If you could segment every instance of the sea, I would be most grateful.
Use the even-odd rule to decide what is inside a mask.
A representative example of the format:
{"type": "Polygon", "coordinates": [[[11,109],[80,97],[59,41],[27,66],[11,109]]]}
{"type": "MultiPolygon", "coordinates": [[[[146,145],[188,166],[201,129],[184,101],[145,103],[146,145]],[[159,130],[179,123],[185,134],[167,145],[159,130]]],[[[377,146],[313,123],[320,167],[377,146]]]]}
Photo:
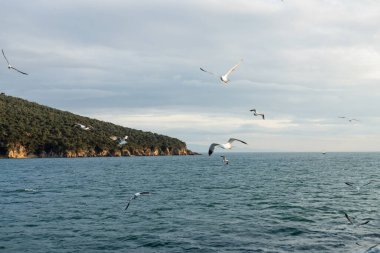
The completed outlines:
{"type": "Polygon", "coordinates": [[[211,155],[146,157],[24,159],[0,159],[0,252],[147,252],[294,252],[380,252],[380,227],[380,153],[233,153],[225,152],[211,155]],[[126,205],[135,192],[147,191],[152,194],[132,199],[129,208],[125,210],[126,205]],[[226,155],[230,164],[224,165],[220,155],[226,155]],[[351,219],[352,225],[345,215],[351,219]]]}

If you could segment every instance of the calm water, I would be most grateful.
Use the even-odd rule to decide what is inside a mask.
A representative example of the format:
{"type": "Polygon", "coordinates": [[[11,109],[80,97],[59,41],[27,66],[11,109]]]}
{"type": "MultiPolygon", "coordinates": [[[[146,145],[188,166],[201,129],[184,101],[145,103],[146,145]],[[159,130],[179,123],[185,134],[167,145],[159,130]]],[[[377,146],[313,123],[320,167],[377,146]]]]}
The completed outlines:
{"type": "MultiPolygon", "coordinates": [[[[329,153],[325,155],[313,153],[226,153],[231,165],[223,166],[219,154],[183,157],[155,157],[56,159],[0,160],[0,252],[307,252],[365,252],[368,247],[380,242],[380,153],[329,153]],[[125,203],[137,191],[153,191],[153,195],[140,197],[132,202],[128,210],[124,211],[125,203]],[[367,224],[362,226],[349,225],[344,216],[345,211],[359,222],[366,217],[372,220],[367,224]],[[365,184],[370,180],[377,180],[359,190],[345,185],[346,180],[365,184]]],[[[380,252],[377,247],[370,252],[380,252]]]]}

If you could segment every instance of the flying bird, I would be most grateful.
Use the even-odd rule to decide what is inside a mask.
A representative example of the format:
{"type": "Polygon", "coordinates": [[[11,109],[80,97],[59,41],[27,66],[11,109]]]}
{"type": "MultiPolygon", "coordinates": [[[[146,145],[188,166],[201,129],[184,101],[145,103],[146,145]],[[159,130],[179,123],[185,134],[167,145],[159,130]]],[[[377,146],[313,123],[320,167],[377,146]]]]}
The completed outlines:
{"type": "Polygon", "coordinates": [[[225,158],[227,157],[223,156],[220,156],[224,159],[223,160],[224,165],[228,165],[229,164],[229,160],[225,158]]]}
{"type": "Polygon", "coordinates": [[[127,144],[127,142],[128,136],[123,136],[125,137],[121,138],[120,137],[117,139],[118,143],[119,146],[123,146],[123,145],[127,144]]]}
{"type": "Polygon", "coordinates": [[[370,184],[373,182],[374,182],[374,180],[370,180],[370,181],[362,185],[358,186],[357,184],[350,182],[344,182],[345,184],[351,187],[357,188],[355,189],[359,191],[360,191],[361,188],[370,184]]]}
{"type": "Polygon", "coordinates": [[[125,210],[127,210],[130,204],[130,202],[140,196],[144,196],[152,194],[149,192],[138,192],[134,194],[130,199],[127,204],[125,208],[125,210]]]}
{"type": "Polygon", "coordinates": [[[358,122],[359,122],[359,120],[355,118],[349,118],[345,116],[338,116],[338,118],[343,119],[347,119],[350,123],[355,121],[358,122]]]}
{"type": "Polygon", "coordinates": [[[27,75],[29,74],[26,73],[21,71],[10,65],[10,64],[6,56],[5,55],[4,51],[2,48],[2,53],[8,65],[8,69],[12,69],[22,74],[27,75]]]}
{"type": "Polygon", "coordinates": [[[208,153],[209,155],[210,156],[213,152],[216,146],[223,148],[224,149],[231,149],[232,147],[232,142],[237,141],[241,142],[242,143],[247,144],[247,143],[241,140],[233,138],[230,138],[227,143],[223,144],[213,143],[210,145],[208,153]]]}
{"type": "Polygon", "coordinates": [[[87,130],[91,130],[94,128],[91,126],[86,126],[82,124],[78,123],[75,123],[74,125],[75,127],[79,127],[84,130],[89,131],[87,130]]]}
{"type": "Polygon", "coordinates": [[[369,223],[371,221],[368,219],[364,219],[363,218],[364,222],[357,224],[356,223],[354,220],[356,218],[351,217],[346,213],[344,213],[344,214],[346,218],[350,224],[351,225],[357,225],[359,226],[364,225],[369,223]]]}
{"type": "Polygon", "coordinates": [[[380,245],[380,243],[378,243],[368,248],[365,252],[368,252],[380,245]]]}
{"type": "Polygon", "coordinates": [[[261,116],[264,121],[265,119],[265,115],[261,113],[257,113],[256,109],[253,109],[249,110],[254,112],[254,114],[252,115],[257,116],[261,116]]]}
{"type": "Polygon", "coordinates": [[[233,71],[235,71],[239,66],[243,60],[241,59],[239,63],[235,65],[230,69],[223,75],[218,75],[212,72],[206,70],[202,68],[199,69],[202,71],[208,73],[212,75],[219,76],[220,80],[224,83],[226,84],[230,81],[229,78],[229,77],[233,71]]]}

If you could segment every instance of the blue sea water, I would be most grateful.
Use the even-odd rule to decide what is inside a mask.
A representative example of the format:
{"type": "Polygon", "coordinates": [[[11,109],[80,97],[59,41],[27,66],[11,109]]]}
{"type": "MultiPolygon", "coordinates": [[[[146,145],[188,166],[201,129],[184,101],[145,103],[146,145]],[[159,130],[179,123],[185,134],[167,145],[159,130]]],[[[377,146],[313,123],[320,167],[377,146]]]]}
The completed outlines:
{"type": "MultiPolygon", "coordinates": [[[[329,153],[325,155],[318,153],[226,153],[231,164],[224,166],[218,153],[211,156],[137,157],[102,158],[0,160],[0,252],[363,252],[380,241],[380,153],[329,153]],[[151,191],[153,195],[140,197],[132,201],[128,210],[124,210],[127,200],[138,191],[151,191]],[[367,217],[371,222],[361,226],[349,224],[343,212],[355,218],[357,224],[367,217]],[[375,180],[359,190],[344,183],[349,182],[364,183],[375,180]]],[[[366,252],[380,252],[379,247],[366,252]]]]}

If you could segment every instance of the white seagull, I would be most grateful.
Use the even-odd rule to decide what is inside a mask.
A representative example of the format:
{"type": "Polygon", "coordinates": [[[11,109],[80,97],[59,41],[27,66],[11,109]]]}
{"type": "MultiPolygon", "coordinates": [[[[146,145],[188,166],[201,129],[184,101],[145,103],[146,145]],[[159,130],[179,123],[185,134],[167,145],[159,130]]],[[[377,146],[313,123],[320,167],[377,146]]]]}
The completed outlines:
{"type": "Polygon", "coordinates": [[[231,149],[232,147],[232,142],[237,141],[241,142],[242,143],[247,144],[247,143],[241,140],[233,138],[230,138],[227,143],[223,144],[213,143],[210,145],[208,153],[209,155],[210,156],[213,152],[215,148],[216,147],[218,146],[224,149],[231,149]]]}
{"type": "Polygon", "coordinates": [[[127,144],[127,142],[128,136],[123,137],[125,138],[118,138],[117,141],[118,139],[118,144],[119,146],[123,146],[123,145],[127,144]]]}
{"type": "Polygon", "coordinates": [[[229,160],[225,158],[227,157],[223,156],[220,156],[224,159],[223,160],[224,165],[228,165],[229,164],[229,160]]]}
{"type": "Polygon", "coordinates": [[[358,122],[359,122],[359,120],[354,118],[349,118],[345,116],[338,116],[338,118],[343,119],[347,119],[350,123],[355,121],[358,122]]]}
{"type": "Polygon", "coordinates": [[[15,67],[11,66],[8,60],[5,55],[4,51],[2,48],[2,53],[8,65],[8,69],[12,69],[22,74],[27,75],[28,75],[28,74],[17,69],[15,67]]]}
{"type": "Polygon", "coordinates": [[[344,213],[344,214],[346,218],[350,224],[350,225],[354,225],[354,224],[358,225],[358,226],[367,224],[371,221],[367,218],[368,219],[362,219],[365,221],[359,224],[356,224],[357,223],[353,220],[356,218],[351,217],[346,213],[344,213]]]}
{"type": "Polygon", "coordinates": [[[264,114],[260,113],[257,113],[256,109],[253,109],[249,110],[254,112],[254,116],[261,116],[264,121],[265,119],[265,118],[264,114]]]}
{"type": "Polygon", "coordinates": [[[370,181],[360,186],[357,185],[357,184],[350,182],[344,182],[345,184],[351,187],[357,188],[355,189],[358,191],[360,191],[361,187],[363,187],[368,185],[372,183],[373,181],[374,183],[374,180],[370,180],[370,181]]]}
{"type": "Polygon", "coordinates": [[[140,196],[150,195],[152,193],[148,192],[138,192],[136,193],[132,196],[128,202],[126,208],[125,206],[125,210],[127,210],[130,204],[130,202],[140,196]]]}
{"type": "Polygon", "coordinates": [[[91,126],[86,126],[82,124],[78,123],[75,123],[74,126],[79,127],[84,130],[89,131],[87,130],[91,130],[94,128],[91,126]]]}
{"type": "Polygon", "coordinates": [[[217,76],[219,76],[221,81],[226,84],[230,81],[229,79],[229,75],[238,68],[241,63],[244,60],[242,59],[241,58],[240,62],[227,71],[224,75],[218,75],[212,72],[206,70],[202,68],[200,68],[201,71],[217,76]]]}
{"type": "MultiPolygon", "coordinates": [[[[368,248],[365,252],[370,252],[372,249],[377,248],[378,245],[379,247],[380,243],[378,243],[368,248]]],[[[376,250],[376,252],[377,252],[377,251],[376,250]]]]}

